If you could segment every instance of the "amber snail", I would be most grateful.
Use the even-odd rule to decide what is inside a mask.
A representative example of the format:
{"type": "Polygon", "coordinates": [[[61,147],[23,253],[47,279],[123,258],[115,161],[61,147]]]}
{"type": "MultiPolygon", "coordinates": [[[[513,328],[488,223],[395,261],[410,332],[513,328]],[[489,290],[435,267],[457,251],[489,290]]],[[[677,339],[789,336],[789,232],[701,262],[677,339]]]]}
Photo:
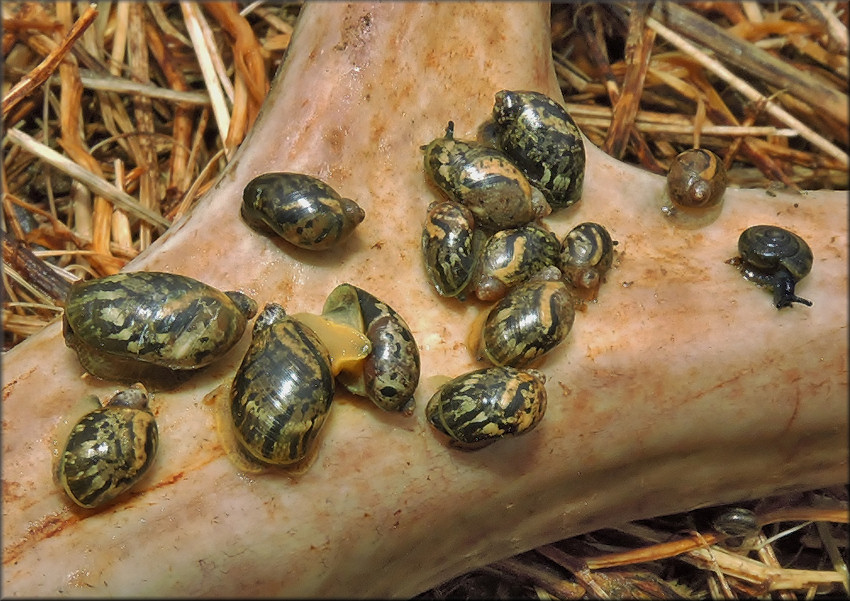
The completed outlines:
{"type": "Polygon", "coordinates": [[[604,276],[613,264],[614,254],[614,246],[618,243],[613,240],[605,227],[595,222],[584,222],[571,229],[564,238],[560,258],[560,266],[565,278],[576,288],[596,291],[604,276]]]}
{"type": "Polygon", "coordinates": [[[444,384],[436,391],[427,404],[425,414],[428,421],[437,431],[448,437],[451,446],[469,450],[482,448],[503,438],[520,435],[533,430],[543,417],[547,406],[547,398],[544,375],[536,370],[520,370],[508,367],[491,367],[470,372],[457,377],[444,384]]]}
{"type": "Polygon", "coordinates": [[[520,226],[548,214],[552,210],[541,194],[533,188],[526,177],[502,151],[471,141],[464,141],[454,138],[454,123],[450,121],[447,126],[445,136],[435,139],[423,147],[425,173],[448,198],[464,205],[473,213],[476,224],[480,227],[492,231],[520,226]]]}
{"type": "Polygon", "coordinates": [[[62,488],[71,500],[81,507],[90,508],[99,507],[113,500],[130,489],[142,478],[152,465],[158,448],[158,431],[155,419],[149,409],[147,392],[142,385],[137,384],[127,389],[120,391],[110,398],[105,405],[86,414],[74,425],[61,453],[57,473],[62,488]]]}
{"type": "Polygon", "coordinates": [[[562,106],[547,96],[538,92],[502,90],[496,94],[493,111],[496,133],[501,148],[520,168],[534,185],[540,189],[553,209],[565,208],[579,201],[582,194],[586,162],[586,155],[581,132],[572,118],[562,106]]]}
{"type": "Polygon", "coordinates": [[[475,221],[473,215],[465,206],[453,201],[433,202],[429,207],[421,237],[422,251],[426,274],[432,285],[441,296],[454,297],[465,300],[465,292],[475,272],[479,259],[480,251],[485,235],[474,227],[475,221]]]}
{"type": "Polygon", "coordinates": [[[187,276],[158,272],[131,272],[73,284],[66,301],[63,322],[63,332],[66,344],[74,350],[85,370],[99,378],[130,382],[141,381],[150,386],[168,379],[177,372],[197,369],[211,363],[225,354],[242,336],[247,322],[256,312],[256,302],[240,292],[224,292],[187,276]]]}
{"type": "Polygon", "coordinates": [[[778,309],[790,306],[795,302],[811,307],[812,302],[795,294],[795,285],[811,271],[813,264],[813,254],[811,248],[801,237],[790,231],[775,225],[757,225],[747,228],[740,236],[738,242],[739,259],[731,261],[738,265],[746,279],[773,291],[773,303],[778,309]]]}
{"type": "Polygon", "coordinates": [[[701,148],[692,148],[677,155],[671,165],[666,179],[668,194],[673,203],[680,207],[695,208],[707,208],[716,206],[721,202],[727,186],[728,180],[726,169],[724,163],[716,154],[709,150],[701,148]]]}
{"type": "Polygon", "coordinates": [[[285,172],[273,172],[260,175],[251,180],[244,189],[241,214],[246,223],[259,231],[275,233],[288,242],[301,248],[312,250],[323,250],[333,247],[351,235],[357,225],[363,221],[366,212],[354,201],[340,196],[331,186],[316,178],[305,174],[285,172]]]}

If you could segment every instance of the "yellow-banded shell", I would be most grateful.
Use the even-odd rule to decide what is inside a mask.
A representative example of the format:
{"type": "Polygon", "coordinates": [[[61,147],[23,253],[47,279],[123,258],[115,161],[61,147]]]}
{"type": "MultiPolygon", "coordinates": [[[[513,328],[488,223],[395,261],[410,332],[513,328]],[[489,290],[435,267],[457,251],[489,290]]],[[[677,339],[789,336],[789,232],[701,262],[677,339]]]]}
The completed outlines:
{"type": "Polygon", "coordinates": [[[574,302],[571,294],[564,283],[559,280],[552,281],[534,278],[510,290],[507,295],[495,304],[487,314],[480,332],[473,332],[472,342],[477,360],[486,360],[497,366],[527,367],[561,343],[570,331],[575,317],[574,302]]]}
{"type": "Polygon", "coordinates": [[[72,285],[65,305],[63,331],[66,345],[75,350],[85,370],[100,378],[125,381],[155,382],[173,375],[174,371],[191,370],[208,365],[226,353],[243,335],[247,322],[256,312],[256,302],[240,292],[224,292],[187,276],[158,272],[133,272],[118,274],[94,280],[78,282],[72,285]]]}
{"type": "Polygon", "coordinates": [[[547,396],[545,386],[545,375],[535,370],[520,370],[508,367],[492,367],[474,371],[457,377],[441,386],[428,402],[425,412],[426,418],[436,430],[449,437],[451,446],[467,449],[477,449],[493,443],[502,438],[519,435],[531,431],[544,416],[547,405],[547,396]]]}
{"type": "Polygon", "coordinates": [[[561,271],[566,279],[576,287],[590,290],[598,288],[604,275],[611,267],[613,263],[615,243],[605,227],[595,222],[584,222],[571,229],[564,238],[560,258],[561,271]]]}
{"type": "Polygon", "coordinates": [[[323,316],[351,326],[356,330],[364,333],[371,344],[371,352],[365,359],[362,369],[354,373],[346,372],[339,373],[339,381],[353,394],[367,397],[379,407],[388,411],[400,411],[408,415],[412,414],[414,407],[413,395],[418,384],[420,373],[420,360],[418,348],[408,325],[395,310],[369,293],[348,283],[337,286],[329,295],[323,307],[323,316]]]}
{"type": "Polygon", "coordinates": [[[533,185],[540,189],[553,209],[568,207],[578,201],[582,194],[586,161],[585,148],[580,130],[565,109],[552,99],[538,92],[502,90],[496,94],[493,112],[497,137],[501,148],[525,174],[533,185]]]}
{"type": "Polygon", "coordinates": [[[445,136],[434,140],[424,147],[424,164],[426,173],[448,198],[464,205],[471,211],[478,226],[491,231],[519,226],[549,214],[551,209],[540,193],[535,191],[524,174],[502,151],[474,142],[455,139],[453,135],[453,123],[449,122],[445,136]]]}
{"type": "Polygon", "coordinates": [[[331,369],[331,358],[326,348],[308,327],[288,316],[280,305],[269,303],[263,310],[254,325],[251,344],[232,382],[230,392],[230,407],[234,432],[239,443],[254,458],[264,463],[284,466],[298,463],[308,456],[329,412],[334,392],[334,378],[331,369]]]}
{"type": "Polygon", "coordinates": [[[556,236],[544,226],[533,222],[520,227],[499,231],[490,236],[484,245],[473,284],[476,296],[481,300],[494,301],[503,297],[509,289],[527,280],[545,268],[551,266],[559,266],[561,245],[556,236]]]}
{"type": "Polygon", "coordinates": [[[104,406],[85,415],[74,426],[60,456],[57,475],[62,488],[72,501],[81,507],[94,508],[106,504],[131,488],[142,478],[154,461],[158,446],[158,431],[155,419],[148,407],[148,397],[144,386],[137,385],[115,394],[104,406]]]}
{"type": "Polygon", "coordinates": [[[244,190],[241,214],[246,223],[262,232],[271,231],[293,245],[310,250],[324,250],[334,246],[349,236],[365,216],[363,209],[353,200],[341,197],[331,186],[316,178],[305,174],[285,172],[273,172],[257,176],[247,184],[244,190]]]}
{"type": "Polygon", "coordinates": [[[477,264],[484,235],[474,228],[475,221],[473,215],[465,206],[453,201],[433,202],[429,208],[421,238],[423,256],[427,277],[440,295],[465,300],[465,291],[473,276],[477,264]]]}
{"type": "Polygon", "coordinates": [[[709,150],[700,148],[686,150],[675,157],[668,172],[667,179],[667,186],[668,194],[673,203],[681,207],[692,208],[707,208],[716,206],[720,203],[727,186],[728,178],[724,163],[716,154],[709,150]]]}

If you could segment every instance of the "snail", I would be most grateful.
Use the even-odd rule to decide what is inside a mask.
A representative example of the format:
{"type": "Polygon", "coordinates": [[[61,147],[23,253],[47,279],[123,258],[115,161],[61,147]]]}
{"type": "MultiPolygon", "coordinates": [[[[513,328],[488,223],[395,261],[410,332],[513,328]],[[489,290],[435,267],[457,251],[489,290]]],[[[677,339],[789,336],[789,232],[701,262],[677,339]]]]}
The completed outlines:
{"type": "Polygon", "coordinates": [[[261,463],[282,466],[294,465],[307,458],[329,412],[335,388],[329,351],[310,328],[288,316],[280,305],[270,302],[264,308],[254,324],[250,346],[233,379],[230,390],[230,410],[235,437],[242,448],[261,463]]]}
{"type": "Polygon", "coordinates": [[[739,267],[746,279],[773,291],[773,303],[778,309],[789,306],[794,302],[810,306],[813,302],[795,295],[795,284],[811,271],[813,263],[813,254],[811,248],[802,238],[790,231],[775,225],[756,225],[748,228],[739,236],[738,249],[740,257],[729,261],[739,267]]]}
{"type": "Polygon", "coordinates": [[[553,209],[563,208],[573,205],[581,198],[585,173],[586,155],[581,133],[572,118],[562,106],[550,98],[538,92],[502,90],[496,94],[493,112],[496,134],[501,148],[521,169],[533,185],[540,189],[553,209]]]}
{"type": "Polygon", "coordinates": [[[208,365],[223,355],[241,338],[248,320],[256,314],[257,306],[253,300],[240,292],[224,292],[187,276],[158,272],[131,272],[72,284],[66,301],[63,322],[63,332],[66,344],[74,350],[86,371],[100,378],[122,381],[141,381],[147,384],[166,380],[177,372],[196,369],[208,365]]]}
{"type": "Polygon", "coordinates": [[[428,401],[425,412],[426,418],[436,430],[449,437],[451,446],[471,450],[489,445],[504,437],[517,436],[532,430],[544,416],[547,405],[547,398],[544,375],[536,370],[520,370],[509,367],[491,367],[473,371],[457,377],[442,385],[428,401]]]}
{"type": "Polygon", "coordinates": [[[507,293],[508,289],[525,281],[542,269],[551,266],[557,266],[560,260],[560,243],[555,235],[546,227],[533,222],[520,227],[496,232],[485,243],[473,282],[473,287],[479,300],[492,301],[499,300],[507,293]]]}
{"type": "Polygon", "coordinates": [[[709,150],[700,148],[692,148],[684,151],[676,156],[669,169],[666,182],[669,197],[673,203],[679,207],[702,209],[716,206],[721,202],[728,183],[727,173],[723,162],[716,154],[709,150]]]}
{"type": "Polygon", "coordinates": [[[614,255],[614,246],[618,243],[613,240],[605,227],[595,222],[584,222],[571,229],[563,239],[560,257],[560,266],[566,280],[578,289],[589,290],[594,297],[605,274],[612,266],[614,255]]]}
{"type": "Polygon", "coordinates": [[[440,295],[465,300],[465,291],[475,271],[484,237],[480,230],[474,230],[474,217],[467,207],[453,201],[433,202],[429,207],[421,238],[423,258],[428,279],[440,295]]]}
{"type": "Polygon", "coordinates": [[[537,276],[511,290],[486,313],[482,313],[483,325],[479,327],[479,319],[474,322],[470,345],[477,360],[486,360],[497,366],[510,366],[520,368],[528,366],[553,349],[564,340],[571,328],[575,317],[574,301],[566,286],[560,279],[547,280],[537,276]]]}
{"type": "Polygon", "coordinates": [[[712,525],[714,529],[721,533],[731,537],[748,537],[756,535],[759,531],[760,527],[756,514],[747,508],[735,507],[723,511],[717,514],[712,521],[712,525]]]}
{"type": "Polygon", "coordinates": [[[86,414],[72,428],[59,460],[57,475],[62,488],[73,502],[84,508],[100,507],[132,488],[144,475],[153,463],[158,447],[158,431],[155,419],[148,407],[148,397],[146,389],[139,383],[130,388],[120,391],[110,398],[105,405],[86,414]]]}
{"type": "Polygon", "coordinates": [[[244,189],[241,216],[247,224],[261,232],[273,232],[295,246],[311,250],[323,250],[333,247],[350,235],[365,216],[363,209],[353,200],[341,197],[332,187],[317,178],[304,174],[284,172],[273,172],[260,175],[251,180],[244,189]]]}
{"type": "Polygon", "coordinates": [[[418,384],[420,373],[420,360],[418,348],[407,324],[395,310],[369,293],[353,285],[345,283],[336,287],[326,299],[322,314],[326,318],[352,326],[356,331],[363,332],[371,345],[371,352],[366,356],[361,369],[343,371],[339,375],[340,382],[353,394],[367,397],[379,407],[387,411],[399,411],[406,415],[411,415],[414,409],[413,394],[418,384]]]}
{"type": "Polygon", "coordinates": [[[448,198],[464,205],[473,213],[476,225],[484,229],[493,231],[519,226],[549,214],[551,209],[540,193],[533,188],[526,177],[502,151],[475,142],[458,140],[453,137],[454,123],[449,121],[445,136],[434,140],[424,147],[424,164],[427,175],[448,198]]]}

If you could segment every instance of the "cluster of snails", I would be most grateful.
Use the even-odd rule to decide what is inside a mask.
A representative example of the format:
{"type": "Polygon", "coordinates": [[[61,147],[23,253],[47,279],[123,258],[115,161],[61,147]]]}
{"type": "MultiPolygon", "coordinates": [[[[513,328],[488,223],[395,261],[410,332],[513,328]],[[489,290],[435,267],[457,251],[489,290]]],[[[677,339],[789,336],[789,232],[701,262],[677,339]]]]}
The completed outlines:
{"type": "Polygon", "coordinates": [[[439,295],[464,300],[470,294],[494,304],[474,323],[469,345],[476,358],[494,365],[455,378],[438,389],[425,408],[428,422],[450,438],[450,444],[464,448],[479,448],[500,438],[529,431],[539,422],[546,408],[545,376],[531,367],[564,340],[571,329],[579,296],[595,299],[600,282],[612,264],[615,244],[604,226],[591,222],[579,224],[561,241],[540,220],[554,210],[571,206],[581,198],[586,157],[581,134],[571,117],[557,102],[540,93],[503,90],[496,94],[493,115],[494,143],[455,139],[453,122],[449,122],[445,135],[423,146],[425,173],[446,198],[429,205],[421,239],[426,275],[439,295]]]}

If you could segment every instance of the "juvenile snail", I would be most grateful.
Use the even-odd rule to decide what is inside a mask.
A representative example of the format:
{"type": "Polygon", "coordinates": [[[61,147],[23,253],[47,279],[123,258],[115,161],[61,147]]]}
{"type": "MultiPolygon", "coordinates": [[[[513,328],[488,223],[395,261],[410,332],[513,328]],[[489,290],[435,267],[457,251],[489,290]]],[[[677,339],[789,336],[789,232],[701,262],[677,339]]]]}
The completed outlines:
{"type": "Polygon", "coordinates": [[[813,254],[811,248],[802,238],[790,231],[780,227],[771,225],[757,225],[747,228],[740,236],[738,241],[739,261],[732,261],[739,265],[744,277],[748,280],[772,290],[774,304],[778,309],[789,306],[794,302],[811,306],[811,301],[795,295],[795,285],[811,271],[813,263],[813,254]]]}
{"type": "Polygon", "coordinates": [[[512,289],[485,314],[483,326],[479,330],[477,321],[473,326],[472,347],[477,360],[486,360],[497,366],[526,367],[553,349],[564,340],[571,328],[575,318],[574,301],[564,282],[534,278],[512,289]]]}
{"type": "Polygon", "coordinates": [[[158,272],[131,272],[72,284],[66,303],[63,320],[63,332],[66,345],[75,350],[85,370],[100,378],[124,381],[154,382],[166,379],[177,371],[193,370],[209,364],[223,355],[242,337],[247,321],[257,312],[256,302],[240,292],[222,292],[197,280],[182,275],[158,272]]]}
{"type": "Polygon", "coordinates": [[[331,248],[349,236],[365,216],[363,209],[353,200],[341,197],[332,187],[317,178],[304,174],[284,172],[273,172],[257,176],[247,184],[244,190],[241,214],[246,223],[262,232],[273,232],[292,244],[304,249],[321,250],[331,248]]]}
{"type": "Polygon", "coordinates": [[[427,277],[441,296],[465,298],[465,291],[471,280],[477,265],[484,236],[474,229],[474,217],[467,207],[453,201],[433,202],[429,208],[421,238],[423,256],[427,277]]]}
{"type": "Polygon", "coordinates": [[[148,408],[148,396],[144,387],[138,384],[115,394],[103,407],[94,410],[82,417],[73,428],[61,454],[57,473],[60,484],[71,500],[81,507],[92,508],[104,505],[128,490],[141,479],[153,463],[158,446],[158,430],[154,417],[148,408]]]}
{"type": "Polygon", "coordinates": [[[339,373],[339,380],[351,393],[370,398],[378,407],[388,411],[399,411],[410,416],[414,409],[413,395],[418,384],[420,373],[420,359],[417,345],[407,324],[395,310],[369,293],[351,284],[341,284],[330,293],[325,302],[322,313],[324,317],[351,325],[356,330],[364,333],[371,345],[371,352],[366,356],[361,369],[339,373]]]}
{"type": "Polygon", "coordinates": [[[551,98],[537,92],[502,90],[496,94],[493,112],[500,147],[520,168],[534,185],[540,189],[553,209],[568,207],[578,201],[582,194],[586,161],[586,155],[581,132],[565,109],[551,98]]]}
{"type": "Polygon", "coordinates": [[[472,287],[480,300],[494,301],[503,297],[510,288],[524,282],[544,268],[550,266],[557,266],[560,260],[560,243],[555,235],[544,226],[532,222],[520,227],[496,232],[485,242],[472,287]]]}
{"type": "Polygon", "coordinates": [[[595,222],[584,222],[571,229],[564,238],[560,258],[560,266],[565,277],[571,284],[577,288],[594,291],[598,289],[603,277],[613,264],[615,242],[605,227],[595,222]]]}
{"type": "Polygon", "coordinates": [[[504,437],[517,436],[530,431],[539,423],[546,411],[547,401],[544,375],[536,370],[520,370],[508,367],[492,367],[474,371],[457,377],[441,386],[430,399],[425,410],[426,418],[436,430],[449,437],[452,446],[469,450],[481,448],[491,444],[504,437]]]}
{"type": "Polygon", "coordinates": [[[726,169],[723,162],[716,154],[709,150],[700,148],[686,150],[675,157],[667,176],[667,188],[670,199],[679,207],[696,208],[708,208],[718,205],[721,201],[727,186],[728,181],[726,169]]]}
{"type": "Polygon", "coordinates": [[[735,507],[723,511],[717,514],[712,521],[712,526],[720,533],[733,537],[747,537],[756,535],[759,531],[760,527],[756,514],[747,508],[735,507]]]}
{"type": "Polygon", "coordinates": [[[448,198],[464,205],[474,214],[475,223],[480,227],[492,231],[519,226],[546,215],[552,210],[539,192],[535,190],[517,166],[501,151],[484,145],[455,139],[453,135],[454,124],[450,120],[445,136],[434,140],[424,147],[424,164],[426,173],[448,198]]]}
{"type": "Polygon", "coordinates": [[[269,303],[261,312],[254,325],[251,344],[232,382],[230,392],[230,410],[236,438],[242,447],[253,457],[263,463],[284,466],[295,464],[306,458],[327,417],[334,392],[334,380],[329,352],[311,329],[287,315],[280,305],[269,303]]]}

